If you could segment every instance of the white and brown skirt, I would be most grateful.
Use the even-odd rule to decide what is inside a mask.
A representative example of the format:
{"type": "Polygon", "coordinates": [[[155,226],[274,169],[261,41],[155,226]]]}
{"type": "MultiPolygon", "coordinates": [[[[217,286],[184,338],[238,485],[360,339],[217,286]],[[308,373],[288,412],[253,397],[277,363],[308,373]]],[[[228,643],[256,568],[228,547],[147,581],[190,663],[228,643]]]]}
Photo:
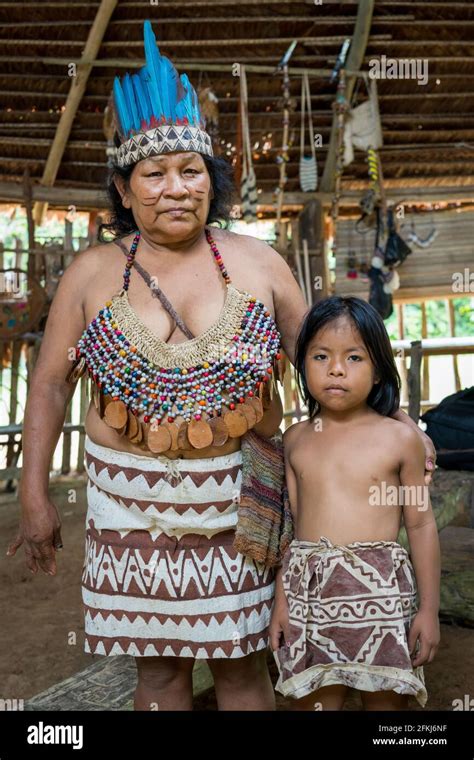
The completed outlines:
{"type": "Polygon", "coordinates": [[[274,571],[234,550],[233,545],[242,475],[242,451],[210,458],[172,460],[164,456],[147,457],[118,451],[96,444],[86,434],[85,459],[88,478],[87,492],[86,545],[82,582],[85,622],[85,652],[102,655],[171,656],[209,659],[242,657],[268,646],[268,629],[274,593],[274,571]]]}

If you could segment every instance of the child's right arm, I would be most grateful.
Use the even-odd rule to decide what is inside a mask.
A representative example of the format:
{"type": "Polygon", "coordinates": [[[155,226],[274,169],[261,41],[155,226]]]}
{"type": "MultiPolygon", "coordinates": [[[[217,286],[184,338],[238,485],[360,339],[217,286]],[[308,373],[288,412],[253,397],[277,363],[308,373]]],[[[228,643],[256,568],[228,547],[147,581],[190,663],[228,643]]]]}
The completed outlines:
{"type": "MultiPolygon", "coordinates": [[[[281,634],[287,642],[289,638],[289,629],[288,606],[282,580],[283,572],[281,564],[277,569],[275,581],[275,599],[270,626],[270,641],[272,650],[278,649],[281,645],[281,634]]],[[[285,474],[291,511],[294,523],[296,523],[297,495],[295,474],[289,459],[290,450],[289,435],[291,427],[283,435],[285,459],[285,474]]]]}

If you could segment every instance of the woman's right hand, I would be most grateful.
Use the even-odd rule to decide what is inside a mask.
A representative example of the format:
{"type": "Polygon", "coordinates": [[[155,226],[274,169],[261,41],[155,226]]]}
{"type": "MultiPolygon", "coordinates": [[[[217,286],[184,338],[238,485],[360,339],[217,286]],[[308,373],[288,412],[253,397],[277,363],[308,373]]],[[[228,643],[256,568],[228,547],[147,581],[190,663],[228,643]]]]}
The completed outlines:
{"type": "Polygon", "coordinates": [[[286,599],[276,597],[270,621],[269,632],[270,643],[272,651],[275,651],[283,645],[284,643],[289,641],[289,622],[288,607],[286,599]],[[281,639],[283,636],[284,642],[282,643],[281,639]]]}
{"type": "Polygon", "coordinates": [[[14,541],[8,547],[7,556],[14,556],[19,548],[23,543],[27,566],[33,574],[37,574],[38,566],[45,574],[56,575],[56,562],[55,551],[62,549],[62,542],[60,529],[61,525],[59,514],[55,505],[50,501],[48,497],[44,497],[39,505],[37,496],[19,496],[22,508],[20,524],[18,534],[14,541]]]}

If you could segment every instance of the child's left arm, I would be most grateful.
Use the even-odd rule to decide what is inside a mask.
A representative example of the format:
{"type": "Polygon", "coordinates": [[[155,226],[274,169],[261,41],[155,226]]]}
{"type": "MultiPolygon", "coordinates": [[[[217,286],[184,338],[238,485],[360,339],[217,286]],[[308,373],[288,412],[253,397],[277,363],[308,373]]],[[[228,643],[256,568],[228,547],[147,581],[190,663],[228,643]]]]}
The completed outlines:
{"type": "Polygon", "coordinates": [[[407,427],[403,430],[402,453],[400,472],[400,480],[404,495],[403,517],[409,541],[411,558],[415,573],[419,597],[419,609],[411,624],[408,643],[414,667],[433,660],[439,644],[440,635],[438,618],[440,587],[440,548],[437,528],[429,496],[429,491],[424,479],[424,464],[425,458],[423,445],[418,435],[407,427]],[[414,655],[417,639],[420,643],[419,651],[414,655]]]}

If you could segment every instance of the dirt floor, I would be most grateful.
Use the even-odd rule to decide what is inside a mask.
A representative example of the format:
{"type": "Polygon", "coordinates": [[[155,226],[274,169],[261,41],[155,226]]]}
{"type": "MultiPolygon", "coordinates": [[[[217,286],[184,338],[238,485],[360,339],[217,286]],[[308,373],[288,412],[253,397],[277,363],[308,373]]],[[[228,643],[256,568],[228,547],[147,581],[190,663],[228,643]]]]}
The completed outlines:
{"type": "MultiPolygon", "coordinates": [[[[27,699],[92,664],[92,656],[83,652],[84,631],[80,582],[84,547],[84,525],[86,508],[85,489],[83,484],[75,489],[74,484],[68,486],[73,491],[66,492],[64,485],[53,486],[50,491],[53,500],[58,505],[62,518],[63,551],[58,554],[59,572],[55,578],[39,573],[34,578],[26,567],[21,550],[14,559],[5,557],[7,545],[17,533],[18,507],[12,494],[0,494],[0,652],[0,699],[27,699]]],[[[474,671],[474,629],[443,624],[442,637],[437,659],[424,670],[429,698],[426,710],[452,710],[453,701],[472,694],[472,679],[474,671]]],[[[214,694],[209,692],[197,699],[196,709],[215,710],[214,694]]],[[[359,709],[358,696],[354,693],[347,704],[348,709],[359,709]]],[[[284,710],[289,707],[283,698],[278,698],[278,708],[284,710]]],[[[422,709],[413,701],[410,709],[422,709]]],[[[276,672],[273,665],[271,674],[276,682],[276,672]]]]}

